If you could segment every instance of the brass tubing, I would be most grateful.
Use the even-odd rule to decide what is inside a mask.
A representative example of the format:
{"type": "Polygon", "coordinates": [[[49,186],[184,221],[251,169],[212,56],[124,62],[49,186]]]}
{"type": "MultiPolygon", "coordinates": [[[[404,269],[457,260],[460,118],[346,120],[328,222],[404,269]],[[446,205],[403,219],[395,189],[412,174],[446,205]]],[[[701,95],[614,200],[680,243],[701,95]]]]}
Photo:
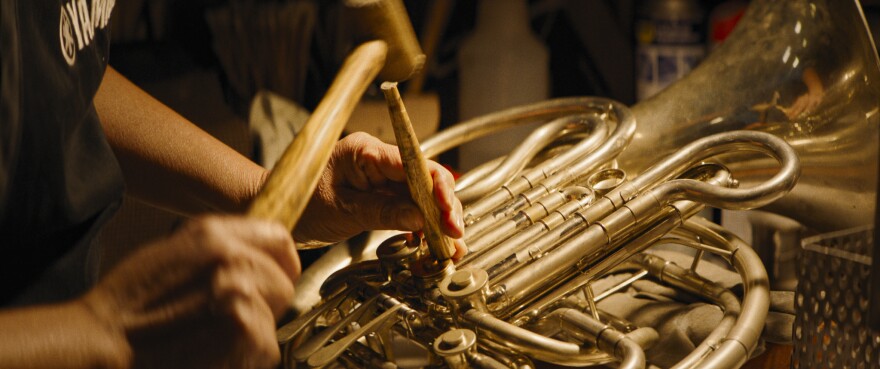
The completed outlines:
{"type": "MultiPolygon", "coordinates": [[[[701,296],[719,305],[725,313],[717,326],[691,353],[671,368],[680,369],[702,367],[715,367],[706,364],[707,358],[715,357],[712,365],[729,365],[746,360],[757,344],[769,306],[769,286],[762,262],[753,249],[738,238],[719,226],[701,218],[692,218],[672,233],[687,236],[694,234],[699,235],[706,243],[726,251],[720,256],[732,255],[730,261],[742,278],[745,288],[745,292],[742,304],[733,293],[694,275],[689,270],[669,264],[660,258],[649,254],[641,254],[622,268],[643,268],[656,278],[666,282],[671,282],[679,287],[701,296]],[[721,346],[726,347],[724,351],[716,351],[721,346]]],[[[524,310],[531,316],[540,316],[557,304],[546,302],[549,300],[560,301],[559,296],[566,295],[578,289],[595,275],[589,274],[579,276],[559,289],[559,294],[554,297],[546,297],[524,310]]],[[[656,243],[675,243],[680,240],[665,238],[656,243]]],[[[522,314],[513,321],[522,322],[522,314]]]]}
{"type": "MultiPolygon", "coordinates": [[[[529,265],[530,270],[510,275],[503,281],[499,283],[506,296],[493,296],[493,298],[512,303],[543,288],[580,262],[585,256],[601,250],[611,243],[615,234],[628,232],[630,228],[670,202],[684,199],[704,202],[714,206],[738,209],[761,206],[779,198],[792,188],[799,173],[798,161],[793,149],[780,139],[767,133],[742,131],[737,131],[710,136],[694,142],[649,170],[646,174],[657,173],[655,167],[675,171],[688,167],[686,161],[701,161],[713,155],[730,150],[740,150],[749,149],[766,153],[780,161],[780,169],[775,175],[766,181],[748,189],[731,189],[694,180],[679,179],[663,183],[642,195],[631,200],[626,205],[601,221],[557,247],[554,252],[546,254],[529,265]],[[540,280],[535,280],[534,275],[545,276],[540,280]]],[[[638,177],[634,182],[639,183],[638,177]]],[[[670,176],[665,174],[657,176],[670,176]]]]}
{"type": "Polygon", "coordinates": [[[482,333],[498,342],[504,342],[505,347],[537,359],[553,363],[565,363],[574,361],[581,365],[597,365],[609,362],[607,354],[583,347],[577,344],[558,340],[538,334],[523,328],[508,323],[495,317],[491,314],[474,310],[469,310],[463,314],[464,319],[479,329],[482,333]]]}
{"type": "MultiPolygon", "coordinates": [[[[559,242],[569,240],[575,234],[581,234],[580,230],[589,225],[592,230],[589,235],[593,241],[580,240],[582,245],[593,245],[591,251],[583,252],[580,263],[593,266],[587,271],[582,271],[581,276],[592,276],[602,272],[603,268],[609,268],[627,257],[646,248],[649,244],[646,240],[652,240],[656,237],[660,237],[667,231],[680,224],[683,214],[688,217],[703,206],[689,202],[679,206],[668,206],[664,209],[659,209],[661,202],[654,196],[645,195],[602,219],[570,225],[577,230],[562,228],[553,231],[553,235],[569,234],[569,237],[559,237],[557,242],[553,243],[547,238],[536,240],[530,247],[534,248],[550,246],[559,248],[559,242]],[[634,228],[638,222],[645,228],[653,219],[669,218],[662,227],[654,225],[652,230],[638,240],[628,239],[620,236],[638,231],[634,228]],[[622,251],[618,249],[622,243],[628,243],[629,247],[622,251]],[[593,259],[587,259],[588,254],[593,259]],[[652,209],[658,209],[655,213],[652,209]],[[602,263],[597,265],[592,263],[602,263]]],[[[500,280],[522,268],[527,268],[531,258],[536,260],[545,255],[541,252],[552,252],[552,248],[541,248],[528,255],[516,255],[509,257],[489,270],[503,269],[502,273],[490,273],[496,280],[500,280]]],[[[706,178],[710,183],[724,185],[729,182],[729,173],[721,167],[704,165],[698,172],[714,171],[710,178],[706,178]]],[[[500,293],[508,294],[507,286],[494,289],[497,293],[492,296],[494,302],[504,301],[500,306],[507,307],[514,299],[509,296],[499,296],[500,293]]],[[[592,207],[581,213],[594,213],[593,218],[613,207],[609,201],[600,203],[608,206],[592,207]]],[[[561,275],[555,280],[548,280],[549,285],[565,277],[561,275]]],[[[586,219],[579,217],[572,217],[571,222],[577,219],[586,219]]],[[[565,294],[570,293],[571,289],[563,289],[565,294]]]]}
{"type": "MultiPolygon", "coordinates": [[[[606,138],[608,131],[607,124],[589,115],[574,115],[555,119],[541,126],[535,130],[507,156],[499,163],[495,165],[489,170],[464,174],[456,182],[456,194],[463,203],[473,202],[488,193],[501,187],[519,174],[534,157],[551,144],[563,134],[570,134],[580,132],[588,134],[577,146],[554,158],[556,160],[563,156],[562,164],[575,159],[586,151],[591,150],[600,144],[606,138]]],[[[547,166],[553,170],[561,164],[548,163],[547,166]]]]}
{"type": "Polygon", "coordinates": [[[769,308],[769,281],[761,260],[751,247],[733,234],[719,226],[701,218],[697,218],[685,223],[682,229],[699,235],[704,241],[720,246],[726,245],[733,254],[733,264],[738,273],[742,276],[745,294],[742,301],[742,314],[715,352],[698,364],[701,367],[734,367],[741,366],[757,346],[769,308]],[[738,352],[744,352],[742,356],[736,358],[738,352]]]}
{"type": "MultiPolygon", "coordinates": [[[[675,280],[674,285],[692,293],[703,297],[719,306],[723,312],[722,319],[708,336],[693,350],[673,367],[680,369],[697,367],[704,358],[711,353],[718,344],[725,339],[741,314],[742,310],[740,302],[732,292],[721,287],[708,280],[704,280],[684,269],[655,256],[647,254],[642,254],[633,259],[634,263],[644,268],[653,276],[659,280],[664,281],[675,280]],[[653,267],[659,265],[659,268],[653,267]]],[[[667,240],[662,240],[657,243],[666,243],[667,240]]]]}
{"type": "Polygon", "coordinates": [[[617,369],[644,369],[646,365],[646,358],[643,347],[637,342],[631,339],[625,334],[616,330],[612,327],[581,312],[570,308],[562,308],[552,311],[545,319],[557,320],[561,330],[573,333],[579,336],[585,335],[588,340],[593,342],[599,349],[613,356],[620,361],[617,369]]]}
{"type": "Polygon", "coordinates": [[[641,344],[650,345],[656,340],[656,336],[642,334],[639,329],[626,335],[592,319],[582,320],[583,314],[570,309],[559,309],[565,315],[578,315],[551,319],[544,323],[557,325],[556,331],[561,331],[567,326],[571,331],[592,336],[596,344],[605,350],[597,350],[566,341],[561,341],[503,321],[488,313],[471,310],[464,313],[464,318],[488,337],[495,338],[497,342],[504,342],[505,348],[548,362],[563,365],[590,366],[608,363],[613,353],[626,360],[625,364],[630,368],[640,368],[638,362],[644,363],[644,355],[641,344]]]}
{"type": "Polygon", "coordinates": [[[504,129],[536,122],[547,121],[561,117],[579,114],[594,115],[598,118],[603,116],[612,100],[593,97],[570,97],[549,100],[511,108],[485,115],[461,122],[426,139],[421,146],[425,157],[431,158],[462,144],[504,129]]]}
{"type": "MultiPolygon", "coordinates": [[[[589,173],[613,159],[625,148],[635,131],[636,125],[628,109],[614,105],[613,110],[617,119],[617,125],[608,140],[604,145],[583,159],[571,163],[570,165],[561,167],[558,171],[544,174],[551,174],[533,186],[536,181],[531,181],[528,187],[514,188],[508,185],[504,190],[514,196],[513,203],[503,206],[508,211],[515,211],[530,203],[541,196],[549,189],[564,187],[579,177],[589,173]]],[[[502,205],[504,203],[494,203],[485,199],[471,205],[469,214],[476,216],[483,214],[502,205]]]]}
{"type": "Polygon", "coordinates": [[[469,240],[468,245],[471,252],[475,256],[486,249],[497,244],[514,235],[514,231],[530,226],[550,215],[556,212],[559,208],[568,203],[569,207],[578,205],[580,199],[572,197],[575,196],[586,196],[592,192],[585,189],[587,192],[580,194],[566,193],[562,191],[555,191],[549,194],[531,206],[518,212],[513,216],[502,221],[473,239],[469,240]]]}
{"type": "MultiPolygon", "coordinates": [[[[529,246],[537,253],[547,250],[554,245],[563,240],[566,232],[575,232],[591,224],[589,220],[602,218],[608,215],[612,210],[617,209],[624,203],[635,196],[646,188],[662,181],[671,179],[678,175],[695,163],[717,154],[723,149],[710,146],[717,142],[705,140],[688,146],[653,167],[637,179],[624,183],[604,196],[598,203],[583,212],[585,222],[574,219],[569,220],[564,228],[549,237],[536,240],[529,246]]],[[[793,150],[785,150],[788,146],[777,139],[775,143],[771,138],[772,150],[783,152],[786,157],[787,166],[782,169],[783,174],[775,178],[785,178],[793,183],[798,176],[792,176],[791,172],[797,172],[797,161],[793,154],[793,150]]],[[[715,196],[716,198],[726,196],[731,197],[742,196],[746,194],[760,197],[766,188],[773,189],[779,186],[775,183],[766,183],[760,188],[754,188],[746,192],[742,191],[715,196]]],[[[713,190],[720,188],[713,186],[704,186],[700,189],[693,192],[712,195],[718,192],[713,190]]],[[[743,131],[740,141],[747,142],[754,139],[743,131]]],[[[475,258],[478,254],[474,253],[469,259],[475,258]]],[[[767,153],[772,151],[758,150],[767,153]]],[[[727,144],[737,145],[737,142],[727,144]]],[[[680,191],[690,191],[688,188],[680,191]]],[[[524,260],[520,254],[519,260],[524,260]]]]}
{"type": "MultiPolygon", "coordinates": [[[[609,237],[606,242],[613,242],[607,245],[603,252],[594,253],[590,259],[586,258],[581,260],[581,270],[577,276],[563,285],[552,289],[554,293],[546,294],[530,306],[520,310],[516,318],[517,321],[526,321],[538,316],[548,309],[560,299],[579,289],[591,280],[594,276],[599,275],[605,270],[625,261],[629,256],[650,246],[653,241],[660,238],[669,230],[681,223],[682,217],[689,217],[702,209],[702,205],[687,201],[673,203],[644,220],[645,225],[650,224],[656,219],[663,220],[646,228],[642,235],[636,238],[620,238],[613,240],[609,237]],[[623,243],[628,247],[622,248],[623,243]]],[[[702,165],[685,174],[695,178],[701,178],[715,184],[724,184],[729,183],[729,173],[723,167],[716,165],[702,165]]],[[[490,298],[499,310],[510,310],[510,296],[506,296],[505,286],[496,286],[490,298]]],[[[561,275],[558,279],[550,282],[552,284],[561,283],[567,276],[561,275]]],[[[595,230],[605,230],[600,222],[596,223],[600,226],[595,230]]],[[[523,263],[519,265],[513,265],[509,268],[527,266],[523,263]]],[[[532,296],[528,299],[533,299],[538,296],[532,296]]],[[[504,277],[499,276],[495,281],[504,277]]]]}
{"type": "MultiPolygon", "coordinates": [[[[578,166],[575,174],[589,171],[585,166],[606,162],[621,152],[635,131],[635,122],[628,108],[622,104],[606,99],[594,98],[574,98],[558,99],[503,111],[463,122],[428,139],[423,146],[426,156],[430,157],[460,144],[485,135],[502,126],[508,127],[516,124],[508,121],[515,120],[519,122],[532,122],[542,118],[552,117],[579,112],[591,112],[602,118],[612,116],[617,122],[611,134],[601,146],[571,165],[578,166]]],[[[502,189],[495,191],[475,203],[468,206],[465,212],[466,221],[478,219],[529,188],[541,178],[554,173],[537,170],[523,174],[532,175],[538,178],[518,177],[502,189]]]]}
{"type": "MultiPolygon", "coordinates": [[[[490,272],[490,277],[494,276],[490,268],[499,263],[506,258],[542,239],[553,239],[555,236],[548,236],[548,232],[560,225],[577,211],[583,209],[592,202],[591,191],[583,187],[570,187],[562,190],[563,195],[571,200],[558,208],[552,213],[513,235],[508,235],[509,238],[500,239],[496,241],[489,239],[491,248],[486,249],[484,253],[475,252],[473,257],[465,259],[462,263],[462,267],[483,268],[490,272]]],[[[477,242],[485,242],[486,237],[478,238],[477,242]]]]}
{"type": "MultiPolygon", "coordinates": [[[[478,201],[486,206],[497,207],[521,192],[536,185],[542,180],[562,167],[586,156],[608,139],[608,123],[597,114],[577,115],[559,118],[544,125],[552,127],[562,123],[568,126],[573,126],[590,133],[584,139],[565,152],[521,173],[516,173],[526,164],[527,160],[516,162],[514,156],[524,158],[528,155],[534,156],[532,141],[540,142],[541,147],[547,146],[559,137],[552,130],[544,131],[540,130],[533,134],[499,165],[497,170],[483,180],[469,185],[467,177],[472,173],[466,174],[456,186],[458,196],[467,204],[470,195],[467,193],[478,192],[482,195],[495,191],[492,195],[478,201]],[[493,178],[502,174],[508,179],[489,187],[490,182],[500,182],[493,178]],[[494,196],[498,199],[491,201],[484,200],[494,196]]],[[[468,242],[477,237],[484,231],[514,212],[494,212],[490,215],[482,210],[477,210],[481,205],[470,204],[465,208],[467,231],[464,239],[468,242]]],[[[485,170],[474,171],[473,176],[485,174],[485,170]]]]}
{"type": "Polygon", "coordinates": [[[490,356],[475,351],[466,353],[467,360],[469,364],[476,368],[481,369],[509,369],[509,367],[496,360],[490,356]]]}

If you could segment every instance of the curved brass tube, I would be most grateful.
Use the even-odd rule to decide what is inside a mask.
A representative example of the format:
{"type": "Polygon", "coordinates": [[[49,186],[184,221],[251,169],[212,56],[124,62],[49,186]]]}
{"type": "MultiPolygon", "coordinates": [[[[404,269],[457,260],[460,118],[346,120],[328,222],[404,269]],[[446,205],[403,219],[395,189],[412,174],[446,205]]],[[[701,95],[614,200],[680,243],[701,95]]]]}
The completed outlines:
{"type": "MultiPolygon", "coordinates": [[[[769,283],[766,271],[760,258],[750,246],[727,230],[702,218],[694,218],[683,225],[682,230],[698,235],[703,241],[731,251],[733,266],[742,277],[745,293],[741,305],[742,314],[725,338],[721,341],[719,346],[712,344],[702,345],[697,349],[712,350],[716,352],[697,363],[689,367],[737,367],[742,365],[756,347],[761,335],[761,331],[769,309],[769,283]],[[737,356],[742,349],[745,354],[741,356],[737,356]],[[738,358],[739,362],[733,362],[734,358],[738,358]]],[[[697,354],[692,353],[691,356],[695,362],[697,354]]]]}
{"type": "Polygon", "coordinates": [[[587,365],[597,365],[608,362],[608,355],[591,348],[585,348],[573,343],[558,340],[540,335],[520,327],[508,323],[489,313],[474,310],[470,310],[463,314],[464,319],[483,331],[491,337],[517,351],[548,362],[564,362],[573,361],[587,365]]]}
{"type": "MultiPolygon", "coordinates": [[[[426,140],[421,146],[427,157],[431,157],[462,143],[488,134],[493,131],[514,125],[576,113],[591,113],[604,120],[612,120],[616,125],[611,134],[601,146],[587,155],[579,157],[572,165],[561,169],[551,168],[544,169],[540,167],[527,171],[504,186],[465,208],[465,222],[471,223],[499,206],[530,189],[541,181],[541,188],[558,188],[618,155],[628,143],[635,131],[635,122],[628,108],[621,104],[612,100],[601,98],[566,98],[548,101],[511,109],[465,121],[426,140]]],[[[547,165],[563,166],[562,160],[575,160],[567,156],[553,161],[547,165]]]]}
{"type": "MultiPolygon", "coordinates": [[[[505,305],[514,305],[524,298],[551,285],[576,265],[584,261],[584,257],[609,250],[611,243],[618,239],[620,235],[631,231],[635,224],[646,223],[656,215],[657,210],[677,200],[704,200],[713,205],[732,205],[733,200],[742,200],[754,205],[762,204],[778,198],[793,186],[798,174],[797,157],[780,138],[765,133],[739,131],[710,136],[685,147],[682,152],[704,152],[716,154],[725,148],[730,149],[743,149],[742,144],[748,144],[761,151],[769,150],[780,162],[780,169],[772,178],[763,184],[754,187],[754,191],[747,189],[725,189],[694,180],[675,180],[658,185],[656,190],[647,191],[637,197],[620,195],[626,202],[624,206],[597,222],[548,253],[530,262],[528,271],[512,274],[496,285],[493,289],[492,301],[501,302],[505,305]],[[541,275],[542,279],[534,279],[534,275],[541,275]]],[[[658,165],[662,167],[683,167],[681,157],[674,155],[671,159],[658,165]]],[[[672,219],[664,233],[682,223],[681,213],[676,219],[672,219]]],[[[590,273],[601,273],[608,270],[594,265],[590,273]]],[[[696,155],[700,161],[711,155],[696,155]]]]}
{"type": "Polygon", "coordinates": [[[540,165],[546,170],[551,171],[576,159],[584,156],[606,139],[608,129],[604,121],[597,118],[594,114],[584,115],[563,116],[541,126],[532,133],[498,164],[489,166],[482,170],[474,170],[463,175],[456,182],[456,194],[463,203],[468,203],[478,199],[490,192],[500,188],[512,179],[517,177],[529,162],[533,158],[544,148],[553,143],[563,133],[571,133],[582,132],[588,134],[580,143],[568,150],[562,155],[553,157],[549,163],[540,165]]]}
{"type": "Polygon", "coordinates": [[[585,187],[576,186],[563,189],[557,193],[559,197],[568,201],[560,206],[548,207],[541,202],[536,205],[541,209],[546,209],[549,213],[540,218],[530,216],[528,212],[523,212],[523,216],[518,219],[515,217],[507,221],[508,227],[498,226],[467,245],[474,255],[464,260],[459,264],[459,268],[474,268],[487,269],[491,278],[498,274],[491,269],[496,265],[504,260],[504,258],[541,239],[559,239],[560,237],[547,236],[547,232],[557,227],[578,211],[583,210],[589,206],[593,200],[592,191],[585,187]]]}
{"type": "MultiPolygon", "coordinates": [[[[629,334],[625,334],[602,322],[580,311],[570,308],[558,308],[545,316],[536,324],[542,328],[541,334],[549,336],[559,332],[566,332],[586,342],[590,342],[602,351],[611,355],[620,362],[618,368],[642,369],[646,367],[646,360],[644,349],[649,348],[659,339],[656,332],[649,328],[641,328],[629,334]],[[642,330],[649,330],[652,334],[641,334],[642,330]]],[[[565,364],[573,365],[571,361],[565,364]]]]}

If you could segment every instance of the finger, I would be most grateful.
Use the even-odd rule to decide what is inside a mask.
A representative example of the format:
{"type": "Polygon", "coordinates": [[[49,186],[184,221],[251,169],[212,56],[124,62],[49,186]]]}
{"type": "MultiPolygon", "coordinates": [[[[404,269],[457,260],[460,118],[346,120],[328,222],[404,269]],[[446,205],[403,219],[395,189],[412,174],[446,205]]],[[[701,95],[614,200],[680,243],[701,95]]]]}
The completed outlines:
{"type": "Polygon", "coordinates": [[[455,182],[454,178],[450,172],[439,164],[433,161],[428,161],[428,167],[433,179],[433,191],[435,198],[435,200],[441,211],[449,211],[454,209],[456,203],[460,203],[460,202],[455,195],[455,182]]]}
{"type": "Polygon", "coordinates": [[[451,211],[445,211],[441,213],[442,220],[441,223],[443,232],[447,235],[453,238],[460,238],[464,236],[465,228],[463,220],[463,211],[461,202],[456,201],[451,211]]]}
{"type": "Polygon", "coordinates": [[[291,234],[285,227],[275,222],[239,217],[209,217],[208,221],[212,223],[207,226],[215,228],[216,232],[224,237],[234,237],[242,243],[262,252],[271,257],[284,272],[291,282],[295,282],[301,274],[301,266],[291,234]]]}
{"type": "Polygon", "coordinates": [[[431,166],[434,180],[434,189],[435,199],[441,211],[441,223],[444,233],[453,238],[461,238],[464,234],[464,228],[462,204],[458,198],[454,195],[454,178],[450,172],[435,162],[428,162],[431,166]]]}
{"type": "Polygon", "coordinates": [[[243,277],[248,278],[253,278],[256,287],[265,303],[271,310],[275,320],[279,319],[290,310],[293,302],[295,289],[294,285],[294,281],[290,279],[283,269],[268,256],[264,254],[254,254],[252,262],[246,264],[249,269],[243,277]]]}
{"type": "Polygon", "coordinates": [[[346,137],[344,147],[352,152],[354,159],[353,169],[357,173],[350,173],[350,180],[357,189],[365,190],[381,186],[388,180],[399,182],[404,182],[406,178],[399,152],[396,146],[387,144],[376,138],[365,133],[359,132],[346,137]],[[354,183],[358,180],[366,180],[367,183],[354,183]]]}
{"type": "Polygon", "coordinates": [[[252,293],[251,289],[255,289],[271,308],[274,314],[279,317],[288,310],[292,302],[294,291],[293,285],[300,275],[301,269],[298,257],[290,233],[278,223],[239,217],[208,217],[203,220],[206,234],[203,241],[213,245],[212,251],[216,254],[219,268],[214,278],[215,297],[227,294],[238,294],[246,296],[252,293]]]}
{"type": "Polygon", "coordinates": [[[455,251],[452,257],[453,261],[458,261],[462,259],[469,251],[464,241],[460,239],[454,239],[453,244],[455,248],[455,251]]]}
{"type": "Polygon", "coordinates": [[[357,158],[359,168],[370,183],[373,188],[381,187],[389,180],[397,182],[405,181],[405,173],[403,169],[403,165],[396,147],[379,142],[371,142],[371,145],[362,147],[357,158]]]}
{"type": "Polygon", "coordinates": [[[280,351],[275,337],[275,322],[271,309],[260,299],[234,299],[231,304],[231,311],[233,315],[233,322],[236,328],[237,337],[233,337],[237,342],[236,346],[229,354],[228,359],[229,367],[254,368],[274,368],[280,361],[280,351]]]}
{"type": "Polygon", "coordinates": [[[266,304],[272,312],[274,318],[278,318],[289,309],[293,299],[294,286],[292,281],[288,279],[284,271],[265,254],[260,253],[246,252],[245,245],[233,246],[243,248],[238,252],[230,252],[225,261],[220,264],[213,277],[211,288],[216,301],[233,301],[237,299],[257,299],[266,304]]]}
{"type": "Polygon", "coordinates": [[[382,229],[388,229],[408,231],[414,231],[421,230],[424,226],[424,219],[418,207],[406,196],[399,194],[365,193],[353,191],[345,196],[348,200],[344,205],[348,212],[365,230],[382,229]]]}

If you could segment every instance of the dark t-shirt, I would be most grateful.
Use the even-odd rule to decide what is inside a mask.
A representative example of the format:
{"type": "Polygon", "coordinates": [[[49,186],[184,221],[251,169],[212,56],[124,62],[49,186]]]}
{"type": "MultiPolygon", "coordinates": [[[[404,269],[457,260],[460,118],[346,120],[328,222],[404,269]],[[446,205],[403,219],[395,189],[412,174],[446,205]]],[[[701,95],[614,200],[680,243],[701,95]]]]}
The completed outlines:
{"type": "Polygon", "coordinates": [[[0,0],[0,303],[9,301],[49,270],[52,265],[76,249],[90,242],[100,225],[107,220],[121,199],[123,184],[120,169],[104,135],[92,102],[106,68],[109,43],[108,23],[115,0],[0,0]]]}

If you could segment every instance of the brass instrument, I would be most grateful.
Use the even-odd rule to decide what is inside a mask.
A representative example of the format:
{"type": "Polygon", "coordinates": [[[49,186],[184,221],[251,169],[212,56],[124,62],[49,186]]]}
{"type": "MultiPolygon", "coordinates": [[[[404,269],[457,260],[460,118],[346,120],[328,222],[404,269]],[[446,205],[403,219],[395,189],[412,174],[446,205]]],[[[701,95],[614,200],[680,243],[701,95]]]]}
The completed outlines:
{"type": "Polygon", "coordinates": [[[489,162],[460,180],[458,192],[466,205],[466,239],[471,253],[446,272],[425,277],[411,268],[428,253],[423,241],[399,234],[377,246],[375,259],[349,264],[329,276],[320,287],[320,303],[277,330],[285,367],[372,367],[531,368],[543,362],[572,366],[615,364],[621,368],[644,368],[649,362],[644,351],[659,339],[651,328],[638,327],[596,307],[597,302],[645,275],[719,305],[725,314],[710,335],[673,367],[738,368],[746,362],[759,342],[769,303],[769,284],[764,266],[751,247],[721,227],[694,216],[705,206],[733,209],[768,209],[793,218],[819,232],[872,222],[877,176],[877,137],[880,72],[877,56],[857,1],[821,0],[755,0],[730,38],[684,80],[632,109],[604,98],[563,98],[506,110],[463,122],[423,142],[422,150],[428,158],[467,141],[511,126],[539,121],[547,122],[505,159],[489,162]],[[741,298],[696,272],[704,253],[712,253],[729,263],[742,279],[745,292],[741,298]],[[697,249],[691,266],[677,266],[645,251],[659,244],[673,244],[697,249]],[[635,271],[635,277],[602,291],[591,288],[598,278],[624,270],[635,271]]]}

